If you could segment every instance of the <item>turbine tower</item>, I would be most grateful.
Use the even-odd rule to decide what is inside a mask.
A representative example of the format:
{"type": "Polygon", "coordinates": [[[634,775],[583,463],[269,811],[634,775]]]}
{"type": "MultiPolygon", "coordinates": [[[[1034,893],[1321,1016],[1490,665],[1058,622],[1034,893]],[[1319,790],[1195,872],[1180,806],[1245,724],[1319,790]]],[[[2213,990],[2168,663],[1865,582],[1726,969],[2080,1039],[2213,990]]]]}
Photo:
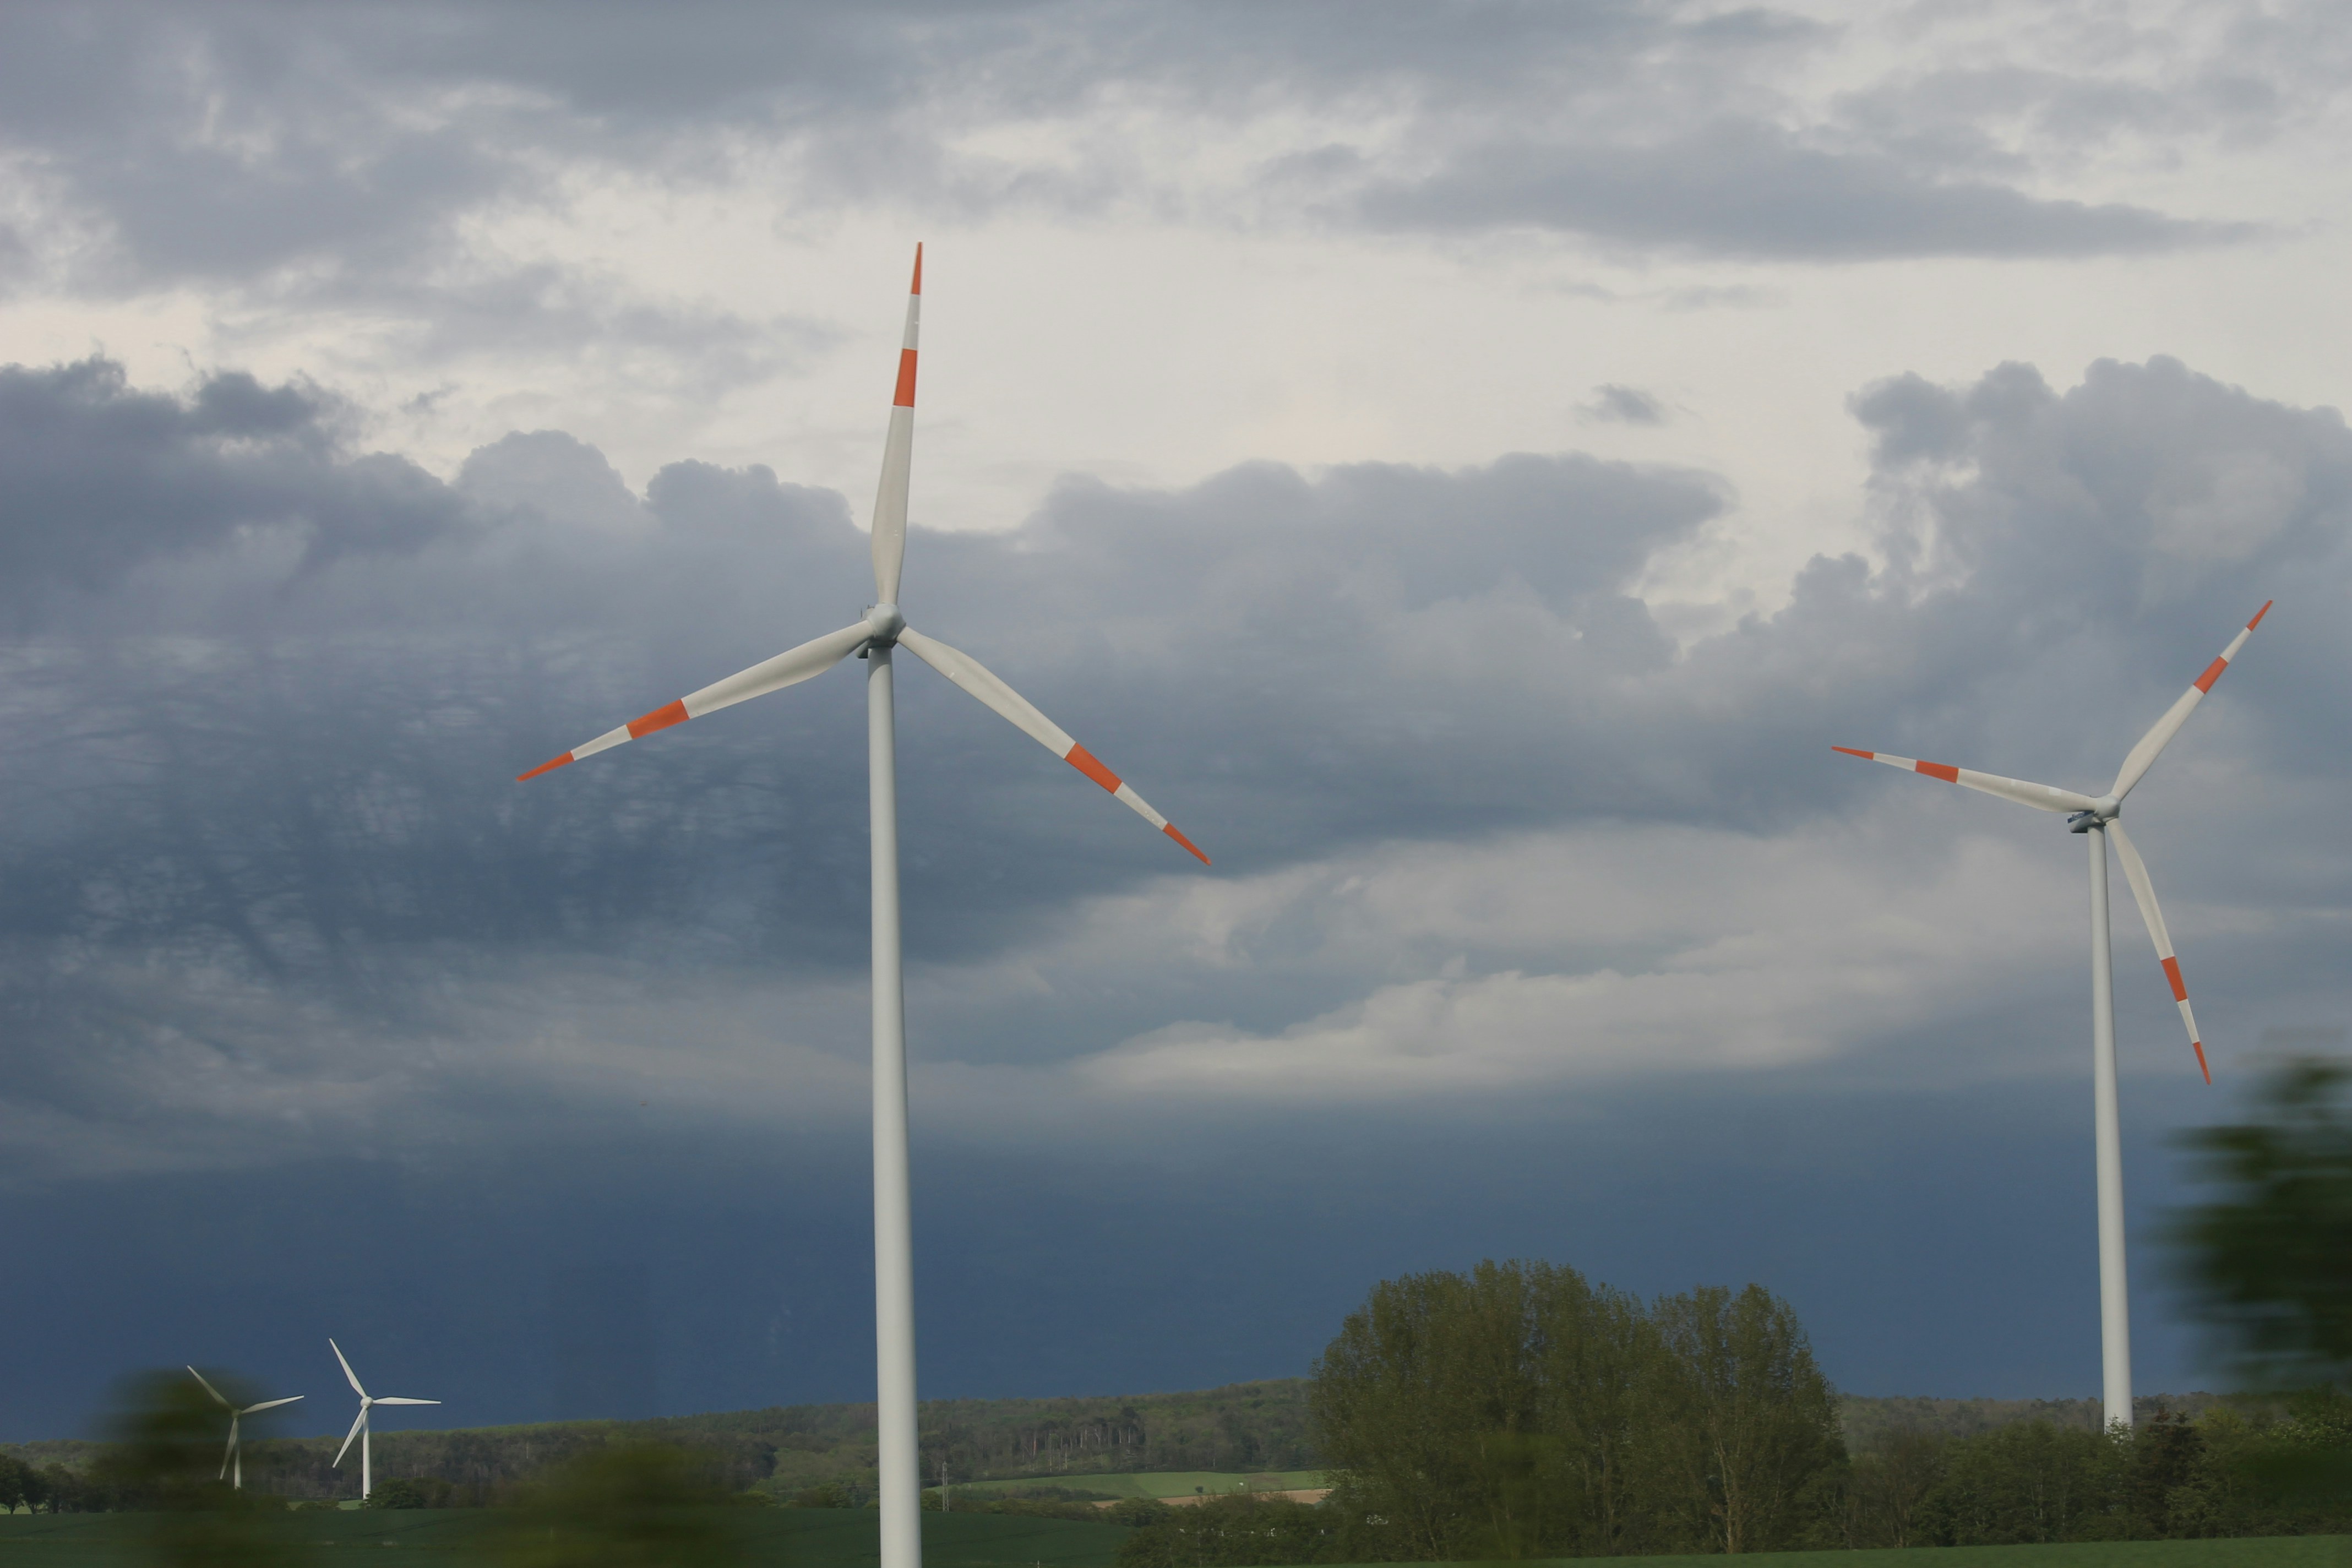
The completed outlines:
{"type": "Polygon", "coordinates": [[[2114,1017],[2106,843],[2111,838],[2180,1013],[2206,1083],[2212,1079],[2179,963],[2144,862],[2120,822],[2122,804],[2242,647],[2271,606],[2267,601],[2231,642],[2129,752],[2107,794],[2096,798],[2065,790],[1943,764],[1843,747],[1832,749],[1992,795],[2041,810],[2066,813],[2070,832],[2085,836],[2089,859],[2095,1124],[2105,1425],[2133,1425],[2131,1363],[2114,1017]]]}
{"type": "Polygon", "coordinates": [[[231,1414],[231,1423],[220,1479],[233,1479],[233,1488],[241,1489],[242,1479],[240,1428],[242,1415],[261,1412],[299,1401],[306,1396],[298,1395],[266,1401],[238,1408],[191,1365],[186,1368],[213,1400],[231,1414]]]}
{"type": "Polygon", "coordinates": [[[437,1405],[440,1401],[392,1396],[369,1396],[335,1342],[331,1338],[330,1344],[348,1381],[361,1401],[359,1412],[344,1443],[331,1463],[338,1468],[354,1439],[360,1441],[362,1456],[362,1501],[372,1494],[371,1409],[377,1405],[437,1405]]]}
{"type": "Polygon", "coordinates": [[[530,770],[519,782],[717,710],[811,679],[856,654],[866,660],[871,878],[872,1068],[880,1548],[879,1568],[920,1568],[920,1481],[918,1437],[896,785],[893,653],[902,647],[1116,797],[1206,865],[1207,857],[1125,782],[977,659],[908,626],[898,602],[906,537],[921,285],[921,247],[918,245],[871,535],[877,599],[861,619],[666,705],[530,770]]]}

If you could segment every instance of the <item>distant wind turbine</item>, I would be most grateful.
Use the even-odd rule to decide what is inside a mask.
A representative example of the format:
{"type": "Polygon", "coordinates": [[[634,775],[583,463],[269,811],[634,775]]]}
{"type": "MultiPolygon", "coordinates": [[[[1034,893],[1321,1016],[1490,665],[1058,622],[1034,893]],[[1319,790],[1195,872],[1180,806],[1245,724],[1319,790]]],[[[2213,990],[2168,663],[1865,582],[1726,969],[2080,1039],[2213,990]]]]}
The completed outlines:
{"type": "Polygon", "coordinates": [[[2118,818],[2124,801],[2234,658],[2272,606],[2268,602],[2129,752],[2107,794],[2096,799],[2074,792],[1948,765],[1839,746],[1836,752],[1907,770],[2050,812],[2066,812],[2071,832],[2086,836],[2089,855],[2095,1152],[2103,1355],[2103,1402],[2105,1425],[2133,1424],[2131,1363],[2114,1018],[2106,840],[2111,837],[2208,1084],[2211,1075],[2180,969],[2145,865],[2118,818]]]}
{"type": "Polygon", "coordinates": [[[906,539],[921,279],[921,249],[918,247],[871,535],[877,600],[859,621],[787,651],[616,728],[520,775],[523,781],[645,735],[813,678],[855,654],[866,659],[871,879],[873,1126],[881,1568],[919,1568],[921,1476],[918,1439],[896,789],[893,650],[901,646],[1106,790],[1206,865],[1209,858],[1108,767],[975,658],[908,627],[897,605],[906,539]]]}
{"type": "Polygon", "coordinates": [[[231,1415],[231,1423],[220,1479],[233,1479],[233,1487],[240,1490],[242,1479],[240,1429],[242,1415],[261,1412],[299,1401],[306,1396],[290,1396],[263,1402],[238,1408],[191,1365],[187,1369],[211,1397],[231,1415]]]}
{"type": "Polygon", "coordinates": [[[338,1468],[355,1437],[360,1443],[362,1455],[362,1501],[372,1494],[371,1409],[377,1405],[437,1405],[440,1401],[392,1396],[369,1396],[336,1342],[331,1338],[330,1344],[352,1388],[361,1398],[359,1412],[344,1443],[332,1462],[338,1468]]]}

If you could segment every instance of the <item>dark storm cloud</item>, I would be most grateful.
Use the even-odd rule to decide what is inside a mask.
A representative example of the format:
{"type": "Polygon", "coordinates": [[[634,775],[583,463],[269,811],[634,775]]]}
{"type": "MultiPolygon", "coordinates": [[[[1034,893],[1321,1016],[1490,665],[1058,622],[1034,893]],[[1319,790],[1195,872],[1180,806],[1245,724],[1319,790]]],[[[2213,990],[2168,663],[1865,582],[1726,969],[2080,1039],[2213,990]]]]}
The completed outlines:
{"type": "Polygon", "coordinates": [[[410,551],[459,525],[462,508],[439,483],[404,459],[378,455],[352,460],[334,450],[334,403],[297,385],[266,388],[243,373],[211,376],[186,400],[131,390],[119,365],[95,359],[53,369],[0,368],[0,600],[23,607],[55,589],[105,590],[152,560],[219,545],[242,528],[279,527],[299,536],[304,564],[314,568],[349,552],[410,551]]]}
{"type": "MultiPolygon", "coordinates": [[[[723,182],[742,146],[786,148],[802,208],[892,197],[976,213],[1037,205],[1093,211],[1147,194],[1166,152],[1090,133],[1068,158],[1043,163],[957,151],[956,142],[992,126],[1087,115],[1104,101],[1140,101],[1225,123],[1293,111],[1411,126],[1401,145],[1439,165],[1408,174],[1368,145],[1270,163],[1256,198],[1286,214],[1407,228],[1553,227],[1625,245],[1824,260],[1924,255],[2034,256],[2136,252],[2235,238],[2244,228],[2023,194],[2010,183],[2032,172],[2014,153],[1996,155],[1987,123],[2040,113],[2037,146],[2080,150],[2147,121],[2145,99],[2043,71],[1856,94],[1822,123],[1791,128],[1776,74],[1838,41],[1832,29],[1759,8],[1701,16],[1654,5],[1156,6],[1006,1],[1002,4],[643,7],[431,5],[16,7],[0,16],[0,137],[22,154],[25,189],[47,216],[37,264],[11,270],[76,292],[134,289],[192,280],[317,301],[367,300],[394,311],[466,310],[469,293],[547,294],[532,277],[452,275],[467,216],[567,205],[569,175],[625,173],[679,188],[723,182]]],[[[2204,134],[2237,100],[2220,89],[2182,98],[2180,134],[2204,134]]]]}
{"type": "MultiPolygon", "coordinates": [[[[406,1038],[465,1037],[450,998],[560,958],[628,973],[856,978],[865,959],[862,665],[518,786],[514,773],[619,721],[855,616],[871,593],[865,543],[839,497],[749,471],[677,463],[634,496],[596,452],[557,432],[514,436],[477,453],[452,483],[339,443],[320,394],[221,376],[178,398],[133,389],[103,362],[6,378],[0,548],[50,590],[21,599],[5,658],[0,880],[12,1115],[115,1126],[137,1082],[376,1085],[406,1038]]],[[[1256,464],[1175,492],[1068,483],[1012,535],[917,535],[903,596],[916,625],[982,658],[1125,774],[1219,859],[1214,878],[1269,873],[1395,839],[1463,843],[1572,823],[1655,823],[1772,837],[1884,794],[1888,779],[1829,757],[1842,742],[2092,785],[2256,605],[2282,604],[2197,742],[2290,791],[2331,790],[2346,762],[2327,693],[2347,660],[2352,441],[2335,415],[2269,404],[2163,360],[2097,366],[2070,392],[2011,365],[1962,388],[1897,378],[1861,394],[1887,563],[1817,559],[1783,610],[1677,651],[1633,589],[1659,553],[1695,539],[1723,504],[1706,476],[1562,456],[1513,456],[1462,471],[1356,465],[1317,478],[1256,464]]],[[[919,961],[985,963],[1091,895],[1190,864],[1022,737],[908,659],[900,679],[910,942],[919,961]]],[[[2304,907],[2341,906],[2344,849],[2315,825],[2294,860],[2219,869],[2217,888],[2292,882],[2304,907]]],[[[1080,973],[1134,1029],[1216,1005],[1080,973]]],[[[1063,1000],[976,1002],[997,1033],[1032,1037],[1063,1000]]]]}

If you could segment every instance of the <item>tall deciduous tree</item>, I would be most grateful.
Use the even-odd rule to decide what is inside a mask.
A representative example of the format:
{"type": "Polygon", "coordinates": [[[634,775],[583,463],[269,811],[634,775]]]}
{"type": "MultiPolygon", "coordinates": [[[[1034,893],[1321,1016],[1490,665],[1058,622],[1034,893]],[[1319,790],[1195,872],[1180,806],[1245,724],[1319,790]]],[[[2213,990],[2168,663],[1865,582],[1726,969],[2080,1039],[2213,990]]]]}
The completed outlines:
{"type": "Polygon", "coordinates": [[[1418,1558],[1522,1557],[1632,1552],[1689,1545],[1742,1552],[1796,1542],[1807,1485],[1840,1458],[1833,1401],[1790,1310],[1759,1288],[1670,1298],[1651,1307],[1560,1266],[1485,1262],[1465,1275],[1434,1272],[1382,1282],[1348,1321],[1318,1363],[1309,1399],[1335,1478],[1334,1502],[1363,1553],[1418,1558]]]}

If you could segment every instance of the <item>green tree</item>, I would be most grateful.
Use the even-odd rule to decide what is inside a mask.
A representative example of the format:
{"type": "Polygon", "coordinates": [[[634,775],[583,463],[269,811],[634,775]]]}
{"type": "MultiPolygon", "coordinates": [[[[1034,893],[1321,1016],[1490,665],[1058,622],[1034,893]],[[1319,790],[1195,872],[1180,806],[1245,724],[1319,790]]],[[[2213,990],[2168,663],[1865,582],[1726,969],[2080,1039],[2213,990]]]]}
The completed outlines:
{"type": "Polygon", "coordinates": [[[530,1489],[502,1538],[499,1556],[505,1568],[730,1568],[743,1557],[723,1480],[723,1464],[717,1457],[673,1446],[632,1443],[585,1450],[553,1467],[530,1489]]]}
{"type": "Polygon", "coordinates": [[[1486,1262],[1467,1273],[1412,1275],[1379,1284],[1317,1362],[1308,1401],[1333,1478],[1332,1508],[1356,1556],[1430,1559],[1618,1554],[1685,1548],[1750,1551],[1796,1540],[1825,1476],[1841,1462],[1834,1403],[1790,1310],[1759,1288],[1667,1299],[1650,1308],[1561,1266],[1486,1262]]]}
{"type": "Polygon", "coordinates": [[[1989,1545],[2055,1542],[2130,1533],[2114,1518],[2113,1504],[2125,1457],[2116,1441],[2104,1433],[2037,1421],[2017,1424],[1954,1442],[1947,1452],[1944,1475],[1921,1503],[1921,1523],[1930,1541],[1940,1545],[1989,1545]]]}
{"type": "Polygon", "coordinates": [[[1685,1473],[1684,1505],[1703,1507],[1707,1544],[1727,1553],[1774,1550],[1798,1543],[1811,1522],[1803,1505],[1816,1496],[1812,1482],[1843,1458],[1834,1393],[1817,1365],[1792,1308],[1752,1284],[1737,1295],[1723,1288],[1704,1288],[1660,1301],[1654,1311],[1675,1363],[1676,1444],[1685,1473]]]}
{"type": "Polygon", "coordinates": [[[32,1504],[39,1486],[38,1475],[33,1467],[10,1455],[0,1455],[0,1511],[12,1511],[18,1507],[32,1504]]]}
{"type": "Polygon", "coordinates": [[[2328,1386],[2351,1394],[2352,1372],[2352,1110],[2347,1104],[2352,1069],[2333,1061],[2302,1060],[2278,1070],[2259,1089],[2254,1120],[2191,1132],[2184,1141],[2199,1155],[2198,1174],[2215,1195],[2177,1217],[2172,1232],[2178,1263],[2206,1320],[2221,1331],[2248,1377],[2258,1387],[2273,1390],[2328,1386]]]}

